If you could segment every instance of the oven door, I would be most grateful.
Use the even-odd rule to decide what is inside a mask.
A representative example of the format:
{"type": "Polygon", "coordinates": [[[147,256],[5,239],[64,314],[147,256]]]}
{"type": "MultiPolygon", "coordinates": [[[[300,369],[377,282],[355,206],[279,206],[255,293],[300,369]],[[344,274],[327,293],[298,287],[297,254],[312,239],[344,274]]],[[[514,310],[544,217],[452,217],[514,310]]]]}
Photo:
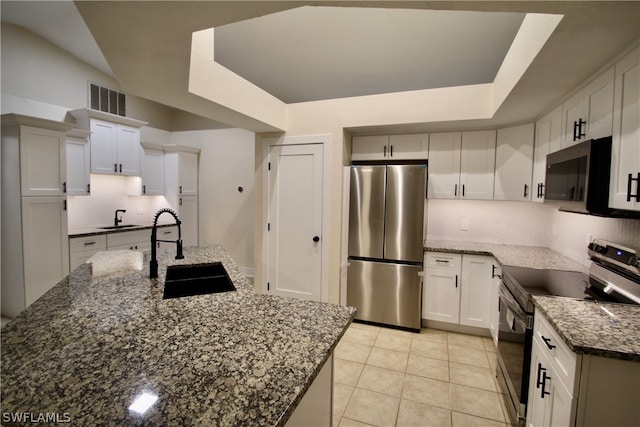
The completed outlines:
{"type": "Polygon", "coordinates": [[[533,332],[533,314],[524,311],[503,283],[500,287],[499,298],[499,310],[498,353],[499,373],[504,392],[508,394],[509,399],[505,402],[509,411],[514,424],[521,424],[526,415],[526,406],[528,395],[528,391],[531,351],[533,332]]]}

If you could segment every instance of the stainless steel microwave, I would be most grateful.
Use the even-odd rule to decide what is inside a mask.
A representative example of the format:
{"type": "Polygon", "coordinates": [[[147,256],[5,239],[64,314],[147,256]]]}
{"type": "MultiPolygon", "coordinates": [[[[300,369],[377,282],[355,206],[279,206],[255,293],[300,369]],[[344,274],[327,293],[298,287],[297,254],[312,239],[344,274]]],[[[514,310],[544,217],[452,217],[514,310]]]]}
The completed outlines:
{"type": "Polygon", "coordinates": [[[612,136],[589,140],[547,155],[544,195],[546,203],[558,206],[560,210],[609,217],[639,217],[638,212],[609,209],[609,191],[610,181],[612,136]]]}

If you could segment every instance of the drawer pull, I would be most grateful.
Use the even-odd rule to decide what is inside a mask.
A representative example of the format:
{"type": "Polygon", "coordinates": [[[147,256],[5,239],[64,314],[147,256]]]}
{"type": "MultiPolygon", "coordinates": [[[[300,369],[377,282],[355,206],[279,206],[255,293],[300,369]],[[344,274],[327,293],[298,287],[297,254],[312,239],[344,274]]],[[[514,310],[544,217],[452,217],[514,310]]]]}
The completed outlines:
{"type": "Polygon", "coordinates": [[[549,338],[547,338],[542,335],[541,336],[542,339],[546,345],[550,350],[555,348],[557,347],[549,342],[553,341],[549,338]]]}
{"type": "Polygon", "coordinates": [[[438,263],[448,263],[451,261],[447,260],[436,259],[435,262],[438,263]]]}
{"type": "Polygon", "coordinates": [[[170,231],[166,231],[165,230],[164,235],[168,235],[173,233],[170,231]]]}
{"type": "Polygon", "coordinates": [[[89,246],[94,245],[98,242],[94,241],[90,241],[92,242],[84,242],[84,246],[89,246]]]}

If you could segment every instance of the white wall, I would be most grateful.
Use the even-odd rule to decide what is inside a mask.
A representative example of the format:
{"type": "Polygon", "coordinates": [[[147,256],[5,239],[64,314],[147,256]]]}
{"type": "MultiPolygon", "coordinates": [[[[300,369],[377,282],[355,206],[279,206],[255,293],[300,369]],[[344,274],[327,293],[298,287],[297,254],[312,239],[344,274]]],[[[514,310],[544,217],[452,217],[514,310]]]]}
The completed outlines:
{"type": "Polygon", "coordinates": [[[172,143],[201,148],[199,168],[199,246],[222,244],[241,268],[252,276],[254,272],[254,237],[253,232],[254,210],[254,151],[255,133],[240,129],[226,129],[220,130],[173,132],[172,143]],[[243,187],[243,192],[238,191],[238,187],[243,187]]]}
{"type": "MultiPolygon", "coordinates": [[[[1,28],[1,87],[2,93],[1,114],[16,113],[60,121],[73,121],[67,114],[68,110],[87,107],[87,96],[88,82],[91,81],[118,90],[122,90],[116,80],[78,59],[38,36],[22,28],[10,24],[2,23],[1,28]]],[[[147,122],[153,127],[169,130],[173,124],[174,110],[166,106],[134,96],[127,95],[127,116],[147,122]]]]}
{"type": "MultiPolygon", "coordinates": [[[[68,196],[68,226],[71,233],[77,228],[112,225],[114,224],[115,209],[126,209],[126,213],[122,214],[123,224],[151,225],[153,221],[153,216],[158,209],[171,206],[163,196],[128,196],[128,186],[133,184],[132,181],[140,181],[140,177],[131,177],[91,174],[91,195],[85,196],[68,196]]],[[[159,219],[159,223],[170,223],[170,216],[164,216],[159,219]]]]}
{"type": "Polygon", "coordinates": [[[550,232],[549,225],[552,219],[552,212],[548,207],[538,203],[525,202],[470,200],[451,200],[431,199],[427,202],[428,210],[427,239],[434,240],[471,241],[489,243],[532,246],[546,246],[550,232]],[[460,230],[465,223],[467,230],[460,230]]]}
{"type": "Polygon", "coordinates": [[[438,200],[430,199],[428,203],[428,226],[427,239],[434,240],[469,241],[504,244],[548,247],[586,266],[590,264],[586,254],[587,243],[594,238],[599,238],[636,247],[640,247],[640,220],[607,218],[558,211],[557,209],[540,203],[495,201],[438,200]],[[468,231],[460,230],[461,222],[466,220],[468,231]]]}

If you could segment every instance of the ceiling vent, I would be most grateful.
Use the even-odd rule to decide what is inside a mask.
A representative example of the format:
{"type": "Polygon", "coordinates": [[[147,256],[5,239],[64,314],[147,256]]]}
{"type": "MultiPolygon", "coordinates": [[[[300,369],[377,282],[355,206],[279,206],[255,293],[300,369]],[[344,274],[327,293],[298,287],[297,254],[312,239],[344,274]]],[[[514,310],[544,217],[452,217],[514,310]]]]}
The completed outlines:
{"type": "Polygon", "coordinates": [[[126,94],[109,88],[104,87],[94,83],[89,82],[89,108],[100,111],[122,116],[126,116],[126,94]]]}

